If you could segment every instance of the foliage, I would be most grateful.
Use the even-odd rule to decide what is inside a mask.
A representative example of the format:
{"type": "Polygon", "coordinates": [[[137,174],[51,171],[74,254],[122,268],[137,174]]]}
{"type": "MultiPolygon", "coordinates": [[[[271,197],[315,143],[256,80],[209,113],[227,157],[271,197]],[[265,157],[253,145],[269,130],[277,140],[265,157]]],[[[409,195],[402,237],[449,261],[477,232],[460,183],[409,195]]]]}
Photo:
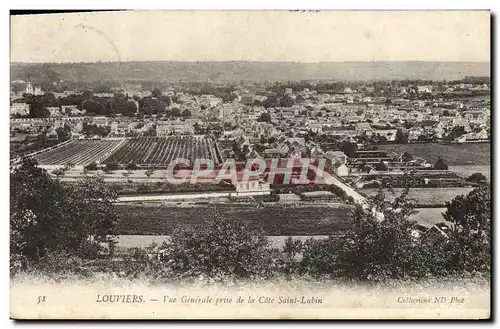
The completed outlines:
{"type": "Polygon", "coordinates": [[[91,171],[94,171],[99,169],[96,163],[94,162],[93,162],[89,164],[84,167],[84,169],[91,171]]]}
{"type": "Polygon", "coordinates": [[[126,167],[126,170],[138,170],[138,166],[135,163],[131,162],[132,163],[128,163],[126,167]]]}
{"type": "Polygon", "coordinates": [[[271,121],[271,115],[269,113],[265,112],[266,113],[262,113],[258,121],[270,123],[271,121]]]}
{"type": "Polygon", "coordinates": [[[108,126],[98,126],[93,124],[89,124],[85,122],[84,123],[82,129],[82,133],[86,135],[87,137],[91,137],[95,136],[95,135],[104,137],[108,135],[110,132],[110,127],[108,126]]]}
{"type": "Polygon", "coordinates": [[[434,169],[437,170],[448,170],[448,166],[445,162],[441,157],[438,157],[438,158],[435,164],[434,165],[434,169]]]}
{"type": "Polygon", "coordinates": [[[107,163],[106,166],[106,170],[109,172],[111,172],[119,169],[119,167],[117,163],[107,163]]]}
{"type": "Polygon", "coordinates": [[[66,124],[62,127],[60,127],[56,129],[57,137],[58,135],[58,140],[59,142],[63,142],[69,140],[71,137],[71,127],[67,124],[66,124]]]}
{"type": "Polygon", "coordinates": [[[375,169],[378,171],[387,171],[388,169],[388,168],[387,164],[381,161],[375,164],[375,169]]]}
{"type": "Polygon", "coordinates": [[[396,133],[395,142],[397,144],[406,144],[408,143],[408,139],[409,135],[408,133],[404,133],[401,129],[398,129],[396,133]]]}
{"type": "Polygon", "coordinates": [[[348,141],[344,141],[341,145],[341,150],[347,157],[352,158],[356,157],[357,153],[357,145],[348,141]]]}
{"type": "Polygon", "coordinates": [[[214,217],[207,220],[202,228],[187,227],[176,229],[171,237],[171,241],[165,247],[165,260],[176,274],[185,277],[196,277],[203,276],[215,280],[227,278],[244,279],[268,276],[267,267],[269,263],[267,248],[269,244],[267,238],[257,231],[252,230],[244,223],[223,218],[216,213],[214,217]]]}
{"type": "Polygon", "coordinates": [[[401,156],[402,163],[403,162],[409,162],[413,160],[413,156],[408,152],[404,152],[401,156]]]}
{"type": "Polygon", "coordinates": [[[481,173],[477,172],[470,175],[467,179],[467,181],[478,183],[485,182],[487,180],[486,176],[481,173]]]}
{"type": "Polygon", "coordinates": [[[491,238],[491,189],[489,185],[483,184],[465,196],[461,195],[446,203],[446,212],[442,215],[445,220],[454,224],[453,230],[451,234],[452,254],[452,259],[458,268],[465,269],[469,271],[478,270],[489,270],[490,266],[491,238]]]}
{"type": "Polygon", "coordinates": [[[29,259],[36,260],[55,250],[64,250],[84,255],[90,244],[106,244],[109,250],[113,244],[113,232],[116,219],[116,213],[113,204],[116,198],[116,194],[105,186],[103,180],[96,178],[85,178],[72,185],[61,185],[58,181],[52,180],[49,174],[43,169],[37,167],[36,161],[27,157],[11,175],[10,195],[11,253],[21,255],[29,259]]]}

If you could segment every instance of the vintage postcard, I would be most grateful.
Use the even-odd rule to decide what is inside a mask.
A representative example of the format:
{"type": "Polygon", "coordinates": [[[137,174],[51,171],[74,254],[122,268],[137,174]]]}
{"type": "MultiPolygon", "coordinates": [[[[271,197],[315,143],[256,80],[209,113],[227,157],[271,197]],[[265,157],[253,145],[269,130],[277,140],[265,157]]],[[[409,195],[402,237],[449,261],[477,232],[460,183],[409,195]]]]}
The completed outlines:
{"type": "Polygon", "coordinates": [[[10,102],[10,316],[14,319],[489,319],[491,315],[491,146],[490,11],[225,11],[138,11],[11,15],[10,102]]]}

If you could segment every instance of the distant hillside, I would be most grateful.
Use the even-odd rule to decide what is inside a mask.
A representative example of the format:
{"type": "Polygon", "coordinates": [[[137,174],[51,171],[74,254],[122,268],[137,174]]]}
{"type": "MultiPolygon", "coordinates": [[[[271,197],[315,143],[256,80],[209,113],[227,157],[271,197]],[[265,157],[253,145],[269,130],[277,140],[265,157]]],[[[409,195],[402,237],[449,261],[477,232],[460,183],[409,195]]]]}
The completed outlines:
{"type": "Polygon", "coordinates": [[[247,81],[318,80],[391,80],[396,79],[455,80],[470,76],[490,76],[490,63],[444,62],[424,62],[411,61],[407,62],[335,62],[313,63],[271,62],[121,62],[88,63],[40,64],[11,63],[11,81],[19,79],[25,80],[30,79],[35,81],[39,80],[52,82],[56,79],[75,81],[90,82],[101,80],[115,80],[119,81],[130,80],[165,81],[205,81],[209,78],[213,81],[247,81]]]}

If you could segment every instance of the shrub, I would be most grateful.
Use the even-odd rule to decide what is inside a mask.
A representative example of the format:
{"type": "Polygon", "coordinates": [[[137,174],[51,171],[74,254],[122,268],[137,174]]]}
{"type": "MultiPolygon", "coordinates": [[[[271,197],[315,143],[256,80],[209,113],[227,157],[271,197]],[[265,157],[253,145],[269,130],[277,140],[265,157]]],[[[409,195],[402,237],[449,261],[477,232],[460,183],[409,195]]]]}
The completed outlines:
{"type": "Polygon", "coordinates": [[[117,163],[110,163],[106,164],[106,170],[110,172],[114,171],[119,169],[119,167],[117,163]]]}
{"type": "Polygon", "coordinates": [[[474,173],[467,178],[467,181],[477,183],[485,182],[487,180],[486,176],[481,173],[477,172],[475,173],[474,173]]]}
{"type": "Polygon", "coordinates": [[[91,171],[92,171],[98,170],[98,167],[96,163],[94,162],[93,162],[89,164],[84,167],[84,169],[91,171]]]}
{"type": "Polygon", "coordinates": [[[247,279],[259,277],[270,277],[270,261],[267,249],[269,242],[262,232],[251,230],[247,224],[222,218],[216,214],[213,218],[207,220],[202,228],[184,227],[175,230],[171,237],[171,241],[165,245],[165,258],[173,273],[181,277],[205,277],[216,281],[228,279],[247,279]]]}
{"type": "Polygon", "coordinates": [[[129,163],[128,165],[127,163],[126,170],[138,170],[138,166],[134,163],[129,163]]]}
{"type": "Polygon", "coordinates": [[[448,166],[445,162],[441,157],[438,157],[438,158],[435,164],[434,165],[434,169],[437,170],[448,170],[448,166]]]}
{"type": "Polygon", "coordinates": [[[144,184],[139,184],[137,188],[137,193],[146,193],[150,191],[150,189],[148,185],[144,184]]]}

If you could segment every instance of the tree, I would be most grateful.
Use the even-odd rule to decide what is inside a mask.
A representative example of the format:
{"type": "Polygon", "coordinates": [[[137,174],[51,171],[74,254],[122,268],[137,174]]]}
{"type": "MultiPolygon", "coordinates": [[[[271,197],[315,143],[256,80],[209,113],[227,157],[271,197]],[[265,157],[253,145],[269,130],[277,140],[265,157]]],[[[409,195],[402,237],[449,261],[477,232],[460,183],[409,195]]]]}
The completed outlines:
{"type": "Polygon", "coordinates": [[[477,183],[482,183],[486,181],[487,180],[486,176],[481,173],[477,172],[475,173],[474,173],[467,178],[467,181],[477,183]]]}
{"type": "Polygon", "coordinates": [[[63,169],[64,172],[66,173],[72,169],[74,168],[74,164],[72,163],[66,163],[63,169]]]}
{"type": "Polygon", "coordinates": [[[202,276],[213,280],[236,279],[246,279],[266,276],[270,262],[268,249],[269,241],[260,231],[255,231],[242,221],[235,221],[219,216],[216,209],[211,209],[209,216],[202,227],[182,227],[174,231],[169,242],[165,245],[165,262],[170,265],[173,272],[182,277],[197,277],[202,276]]]}
{"type": "Polygon", "coordinates": [[[178,117],[182,115],[180,109],[178,108],[174,108],[170,111],[170,115],[176,117],[178,117]]]}
{"type": "Polygon", "coordinates": [[[107,163],[106,165],[106,169],[108,172],[112,172],[113,171],[118,170],[119,167],[117,163],[107,163]]]}
{"type": "Polygon", "coordinates": [[[348,141],[344,141],[341,146],[341,150],[347,157],[352,158],[356,157],[357,153],[357,145],[348,141]]]}
{"type": "Polygon", "coordinates": [[[286,107],[290,107],[294,105],[295,103],[295,102],[291,96],[287,95],[286,95],[282,97],[280,102],[281,106],[286,107]]]}
{"type": "Polygon", "coordinates": [[[127,163],[126,170],[130,171],[137,170],[138,170],[138,166],[135,163],[131,162],[128,165],[127,163]]]}
{"type": "Polygon", "coordinates": [[[297,95],[296,99],[295,100],[296,103],[302,103],[306,100],[305,99],[302,95],[297,95]]]}
{"type": "Polygon", "coordinates": [[[438,158],[435,164],[434,165],[434,169],[437,170],[448,170],[448,166],[445,162],[441,157],[438,157],[438,158]]]}
{"type": "Polygon", "coordinates": [[[84,169],[85,169],[89,171],[93,171],[98,170],[98,166],[97,165],[95,162],[93,162],[89,164],[84,167],[84,169]]]}
{"type": "Polygon", "coordinates": [[[11,253],[21,255],[32,260],[38,260],[49,252],[66,251],[82,254],[89,243],[111,243],[116,215],[114,204],[117,195],[108,189],[101,179],[93,178],[86,178],[81,180],[75,185],[62,185],[57,180],[53,180],[45,170],[38,167],[37,161],[26,157],[11,175],[10,195],[11,253]]]}
{"type": "Polygon", "coordinates": [[[18,93],[25,91],[26,88],[25,83],[11,83],[11,88],[13,92],[17,94],[18,93]]]}
{"type": "Polygon", "coordinates": [[[50,116],[50,112],[47,110],[46,105],[43,101],[43,99],[37,96],[34,96],[31,100],[29,106],[29,117],[32,118],[45,118],[50,116]]]}
{"type": "Polygon", "coordinates": [[[452,139],[458,138],[465,134],[466,134],[465,129],[465,127],[461,126],[454,126],[452,129],[452,130],[449,135],[452,139]]]}
{"type": "Polygon", "coordinates": [[[408,139],[409,135],[406,133],[405,133],[400,129],[398,129],[396,133],[395,142],[397,144],[406,144],[408,143],[408,139]]]}
{"type": "Polygon", "coordinates": [[[299,265],[302,272],[309,273],[313,275],[326,275],[361,280],[380,280],[400,278],[413,274],[420,269],[415,265],[414,258],[420,248],[412,235],[417,223],[410,219],[416,212],[414,208],[414,203],[407,197],[409,191],[407,187],[400,195],[394,195],[394,201],[390,203],[386,201],[386,196],[382,189],[376,196],[366,200],[368,205],[366,209],[358,205],[349,215],[350,227],[341,239],[334,236],[320,241],[307,241],[304,247],[303,258],[299,265]]]}
{"type": "Polygon", "coordinates": [[[264,107],[267,109],[271,108],[275,108],[283,105],[280,104],[280,100],[276,95],[272,95],[267,97],[264,103],[264,107]]]}
{"type": "Polygon", "coordinates": [[[82,107],[86,112],[86,114],[90,115],[94,114],[95,115],[106,115],[111,111],[108,111],[104,105],[100,102],[90,99],[88,99],[82,103],[82,107]]]}
{"type": "Polygon", "coordinates": [[[58,180],[62,175],[63,177],[65,173],[66,172],[62,169],[59,168],[54,170],[53,169],[52,174],[56,176],[58,180]]]}
{"type": "Polygon", "coordinates": [[[413,160],[413,156],[408,152],[404,152],[401,156],[402,163],[403,162],[409,162],[413,160]]]}
{"type": "Polygon", "coordinates": [[[160,89],[158,88],[156,88],[152,90],[152,97],[157,98],[155,99],[161,100],[162,98],[162,93],[160,89]]]}
{"type": "Polygon", "coordinates": [[[187,109],[186,109],[182,112],[182,116],[187,118],[191,117],[191,112],[187,109]]]}
{"type": "Polygon", "coordinates": [[[271,120],[271,115],[269,113],[265,112],[263,113],[262,113],[258,121],[263,122],[265,122],[270,123],[272,119],[271,120]]]}
{"type": "Polygon", "coordinates": [[[387,164],[381,161],[375,164],[375,169],[378,171],[387,171],[388,169],[388,168],[387,164]]]}
{"type": "Polygon", "coordinates": [[[146,177],[147,175],[148,180],[148,182],[150,178],[153,174],[155,170],[151,168],[147,169],[145,172],[146,177]]]}
{"type": "Polygon", "coordinates": [[[63,127],[59,127],[56,129],[57,137],[58,135],[58,140],[59,142],[63,142],[69,140],[71,137],[71,127],[67,124],[66,123],[63,127]]]}
{"type": "Polygon", "coordinates": [[[491,264],[491,189],[488,184],[483,184],[465,196],[461,194],[446,204],[447,211],[442,215],[445,220],[454,224],[454,227],[450,237],[451,255],[450,262],[460,269],[471,271],[489,271],[491,264]]]}
{"type": "Polygon", "coordinates": [[[131,117],[135,116],[137,111],[137,107],[135,103],[132,101],[116,101],[114,107],[114,111],[115,113],[119,113],[125,116],[131,117]]]}
{"type": "Polygon", "coordinates": [[[67,240],[69,250],[79,250],[85,254],[82,255],[93,258],[98,256],[95,252],[104,247],[106,251],[111,252],[116,244],[114,233],[117,221],[117,212],[115,208],[115,204],[117,196],[116,192],[108,187],[102,178],[96,177],[85,177],[79,181],[67,191],[67,198],[71,201],[69,205],[70,222],[71,224],[67,240]],[[90,249],[91,254],[87,253],[90,249]]]}
{"type": "Polygon", "coordinates": [[[57,247],[64,234],[61,230],[64,226],[64,208],[63,204],[65,192],[61,185],[51,179],[48,173],[43,169],[37,167],[38,163],[33,158],[24,158],[19,167],[14,170],[10,178],[10,239],[11,253],[22,255],[30,259],[37,259],[44,256],[48,250],[57,247]]]}

